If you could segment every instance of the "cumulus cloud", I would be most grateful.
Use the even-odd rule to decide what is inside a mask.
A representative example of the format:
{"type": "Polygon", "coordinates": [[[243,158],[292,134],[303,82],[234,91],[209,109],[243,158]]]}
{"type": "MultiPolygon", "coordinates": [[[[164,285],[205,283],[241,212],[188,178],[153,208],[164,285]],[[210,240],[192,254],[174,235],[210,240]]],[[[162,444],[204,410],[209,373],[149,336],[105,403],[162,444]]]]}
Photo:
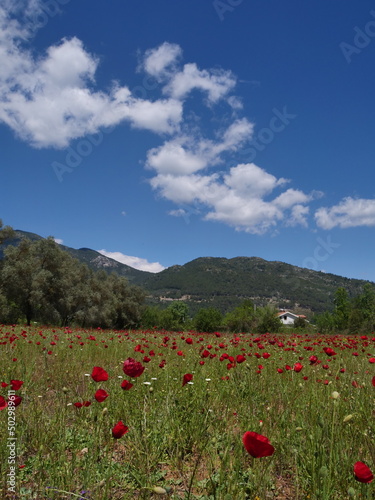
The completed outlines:
{"type": "MultiPolygon", "coordinates": [[[[36,57],[24,47],[33,34],[27,24],[23,25],[14,18],[15,9],[8,1],[0,7],[0,59],[2,63],[0,69],[0,121],[6,124],[21,138],[35,147],[49,147],[64,148],[72,140],[98,131],[100,127],[110,127],[125,121],[135,128],[145,129],[157,133],[173,133],[177,131],[182,118],[183,106],[182,102],[172,97],[166,97],[153,101],[134,97],[128,87],[113,83],[111,89],[106,92],[95,89],[95,76],[99,62],[98,58],[88,52],[81,41],[75,37],[63,40],[47,49],[45,54],[36,57]]],[[[23,6],[36,12],[41,5],[30,0],[23,6]]]]}
{"type": "Polygon", "coordinates": [[[57,244],[61,245],[63,244],[63,240],[58,238],[54,238],[54,240],[57,244]]]}
{"type": "MultiPolygon", "coordinates": [[[[277,178],[254,164],[240,164],[230,169],[226,174],[213,173],[205,175],[198,173],[186,175],[159,174],[150,180],[151,185],[165,198],[177,204],[194,204],[206,207],[204,219],[224,223],[240,230],[255,234],[262,234],[273,228],[280,222],[288,226],[300,224],[306,226],[307,222],[306,218],[309,212],[307,204],[317,196],[313,193],[306,194],[299,190],[289,189],[272,198],[272,193],[282,188],[288,181],[283,178],[277,178]]],[[[177,210],[171,215],[183,215],[182,211],[177,210]]]]}
{"type": "Polygon", "coordinates": [[[169,141],[166,141],[162,146],[152,149],[148,152],[146,166],[154,169],[161,175],[172,175],[176,176],[192,174],[207,167],[221,162],[220,154],[237,150],[243,145],[245,141],[251,139],[253,132],[253,124],[246,119],[240,119],[231,124],[221,135],[221,137],[218,141],[214,141],[185,135],[180,135],[169,141]]]}
{"type": "Polygon", "coordinates": [[[158,262],[148,262],[147,259],[142,258],[133,256],[129,256],[124,254],[120,252],[110,252],[103,249],[98,251],[99,253],[107,257],[115,260],[119,262],[127,265],[131,267],[142,271],[146,271],[154,273],[157,273],[166,268],[158,262]]]}
{"type": "Polygon", "coordinates": [[[189,63],[184,65],[182,70],[173,75],[169,83],[164,88],[165,93],[177,99],[184,99],[192,90],[197,89],[203,91],[207,94],[209,102],[213,103],[216,102],[228,94],[235,87],[236,80],[231,72],[220,69],[218,70],[200,70],[195,63],[189,63]]]}
{"type": "Polygon", "coordinates": [[[331,229],[335,227],[345,228],[363,226],[375,226],[375,199],[357,199],[350,197],[346,197],[337,205],[330,207],[322,207],[315,212],[315,218],[317,225],[323,229],[331,229]]]}
{"type": "Polygon", "coordinates": [[[148,74],[158,79],[166,77],[173,68],[175,64],[182,54],[182,50],[179,45],[165,42],[157,48],[146,50],[141,67],[148,74]]]}

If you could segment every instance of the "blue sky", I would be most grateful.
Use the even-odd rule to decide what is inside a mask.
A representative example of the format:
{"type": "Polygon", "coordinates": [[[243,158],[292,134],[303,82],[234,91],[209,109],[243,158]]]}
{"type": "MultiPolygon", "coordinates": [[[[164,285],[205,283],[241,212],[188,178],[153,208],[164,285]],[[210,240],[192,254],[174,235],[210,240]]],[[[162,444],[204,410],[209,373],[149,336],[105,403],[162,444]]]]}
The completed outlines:
{"type": "Polygon", "coordinates": [[[0,216],[5,224],[45,236],[51,235],[68,246],[94,248],[137,268],[154,272],[204,256],[254,256],[350,277],[375,281],[374,251],[375,241],[375,96],[375,8],[372,1],[352,2],[335,1],[219,0],[161,1],[93,0],[2,0],[0,7],[0,140],[1,183],[0,216]]]}

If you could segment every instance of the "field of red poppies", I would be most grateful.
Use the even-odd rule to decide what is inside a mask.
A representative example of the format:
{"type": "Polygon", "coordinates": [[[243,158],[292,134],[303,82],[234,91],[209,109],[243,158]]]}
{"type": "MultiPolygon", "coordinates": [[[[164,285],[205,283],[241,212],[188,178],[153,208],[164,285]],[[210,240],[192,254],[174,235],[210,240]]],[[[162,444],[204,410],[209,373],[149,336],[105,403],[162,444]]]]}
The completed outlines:
{"type": "Polygon", "coordinates": [[[242,500],[297,499],[341,500],[347,498],[375,499],[373,475],[375,468],[375,334],[359,336],[328,336],[292,333],[272,335],[150,331],[120,331],[52,329],[38,327],[0,326],[0,399],[2,498],[95,500],[148,498],[242,500]]]}

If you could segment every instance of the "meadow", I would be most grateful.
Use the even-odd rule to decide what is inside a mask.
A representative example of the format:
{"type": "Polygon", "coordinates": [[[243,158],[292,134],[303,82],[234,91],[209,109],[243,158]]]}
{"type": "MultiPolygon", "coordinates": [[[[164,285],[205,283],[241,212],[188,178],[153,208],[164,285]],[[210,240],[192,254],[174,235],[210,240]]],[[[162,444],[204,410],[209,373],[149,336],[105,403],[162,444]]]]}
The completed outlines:
{"type": "Polygon", "coordinates": [[[286,333],[264,335],[186,332],[77,330],[68,328],[26,327],[1,325],[0,330],[0,456],[2,498],[107,500],[163,498],[174,500],[263,500],[270,499],[313,500],[374,499],[375,492],[371,471],[375,471],[374,423],[375,411],[375,334],[353,336],[286,333]]]}

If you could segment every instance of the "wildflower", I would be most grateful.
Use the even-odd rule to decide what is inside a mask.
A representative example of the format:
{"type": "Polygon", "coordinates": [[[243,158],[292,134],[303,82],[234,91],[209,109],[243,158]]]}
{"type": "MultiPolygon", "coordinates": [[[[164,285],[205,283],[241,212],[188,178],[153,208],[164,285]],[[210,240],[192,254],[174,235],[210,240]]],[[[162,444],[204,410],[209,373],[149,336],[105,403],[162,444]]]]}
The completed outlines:
{"type": "Polygon", "coordinates": [[[242,439],[246,450],[252,457],[257,458],[263,457],[270,456],[275,452],[274,447],[270,443],[268,438],[255,432],[245,432],[242,439]]]}
{"type": "Polygon", "coordinates": [[[24,382],[20,380],[11,380],[11,389],[16,391],[20,389],[24,382]]]}
{"type": "Polygon", "coordinates": [[[139,362],[132,358],[128,358],[124,363],[123,368],[124,373],[129,376],[135,378],[141,376],[144,371],[145,367],[139,362]]]}
{"type": "Polygon", "coordinates": [[[128,427],[124,425],[122,421],[119,421],[112,429],[112,436],[116,439],[118,439],[128,432],[128,427]]]}
{"type": "Polygon", "coordinates": [[[354,464],[354,475],[356,480],[363,483],[371,483],[374,477],[370,469],[367,465],[362,462],[359,461],[354,464]]]}
{"type": "Polygon", "coordinates": [[[324,347],[323,350],[328,356],[332,356],[336,355],[336,353],[333,349],[328,347],[324,347]]]}
{"type": "Polygon", "coordinates": [[[95,366],[92,371],[91,375],[92,379],[96,382],[99,382],[108,380],[108,374],[103,368],[96,366],[95,366]]]}
{"type": "Polygon", "coordinates": [[[133,384],[126,380],[123,380],[121,384],[121,388],[125,390],[130,390],[133,386],[133,384]]]}
{"type": "Polygon", "coordinates": [[[189,373],[188,373],[183,376],[182,386],[183,386],[192,381],[193,377],[193,375],[189,373]]]}
{"type": "Polygon", "coordinates": [[[296,364],[295,362],[294,368],[293,368],[296,373],[297,371],[297,373],[301,371],[303,369],[303,365],[301,363],[297,362],[296,364]]]}
{"type": "Polygon", "coordinates": [[[7,401],[5,400],[3,396],[0,396],[0,410],[1,410],[5,409],[8,405],[7,401]]]}
{"type": "Polygon", "coordinates": [[[94,396],[97,402],[101,403],[101,402],[105,401],[105,400],[109,395],[106,391],[102,389],[98,389],[95,394],[94,396]]]}

